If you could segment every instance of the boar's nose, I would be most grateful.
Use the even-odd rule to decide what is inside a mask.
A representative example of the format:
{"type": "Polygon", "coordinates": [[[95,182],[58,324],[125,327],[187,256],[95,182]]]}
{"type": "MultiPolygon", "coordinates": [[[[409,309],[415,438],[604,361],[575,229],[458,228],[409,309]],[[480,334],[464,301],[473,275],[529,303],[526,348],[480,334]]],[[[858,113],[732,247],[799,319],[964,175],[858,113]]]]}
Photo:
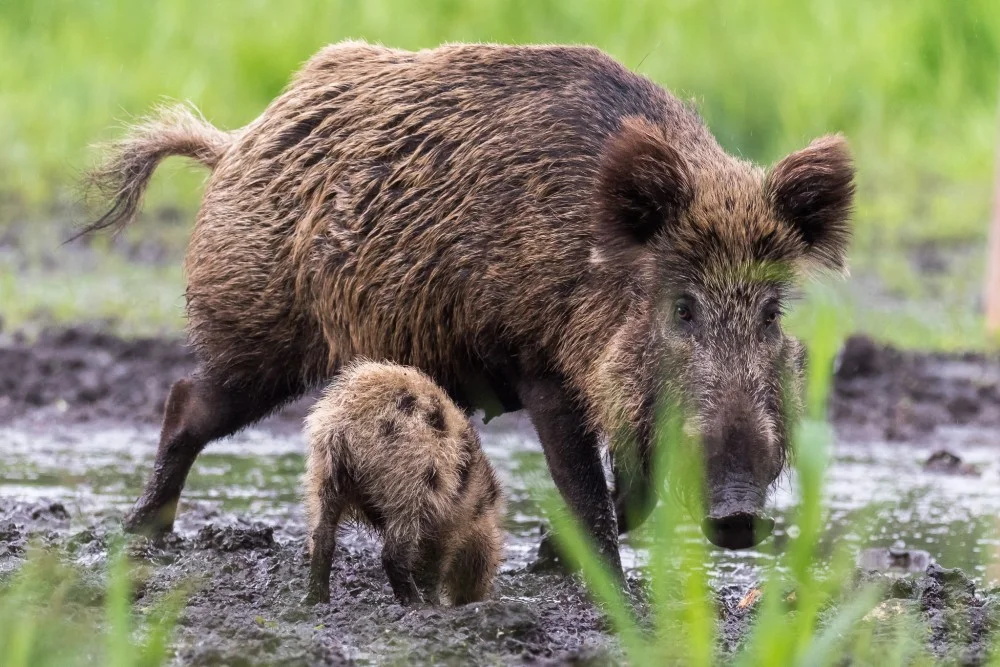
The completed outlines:
{"type": "Polygon", "coordinates": [[[742,475],[731,475],[723,482],[716,485],[711,494],[709,510],[702,524],[702,530],[709,541],[718,546],[728,549],[743,549],[752,547],[758,544],[770,535],[774,526],[774,521],[763,513],[765,494],[761,488],[742,475]]]}
{"type": "Polygon", "coordinates": [[[702,530],[709,541],[715,545],[727,549],[735,550],[750,548],[760,543],[770,535],[774,527],[774,520],[759,512],[738,511],[720,516],[707,516],[702,523],[702,530]]]}

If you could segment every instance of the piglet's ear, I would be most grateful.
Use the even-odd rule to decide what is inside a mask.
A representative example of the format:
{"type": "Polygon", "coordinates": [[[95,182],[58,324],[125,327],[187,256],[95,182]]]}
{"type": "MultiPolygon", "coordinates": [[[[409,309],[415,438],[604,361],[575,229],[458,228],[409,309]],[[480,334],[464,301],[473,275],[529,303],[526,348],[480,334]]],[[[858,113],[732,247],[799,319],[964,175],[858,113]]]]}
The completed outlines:
{"type": "Polygon", "coordinates": [[[609,139],[604,150],[597,185],[597,196],[601,222],[612,236],[623,238],[631,244],[646,244],[672,222],[690,203],[693,197],[692,179],[686,161],[668,142],[662,130],[647,120],[636,117],[625,118],[619,132],[609,139]]]}
{"type": "Polygon", "coordinates": [[[806,247],[806,257],[826,268],[841,271],[845,269],[847,248],[851,235],[850,219],[855,194],[853,161],[846,141],[841,135],[830,135],[815,140],[807,147],[786,157],[774,167],[767,179],[766,189],[767,195],[779,218],[792,227],[800,236],[806,247]]]}

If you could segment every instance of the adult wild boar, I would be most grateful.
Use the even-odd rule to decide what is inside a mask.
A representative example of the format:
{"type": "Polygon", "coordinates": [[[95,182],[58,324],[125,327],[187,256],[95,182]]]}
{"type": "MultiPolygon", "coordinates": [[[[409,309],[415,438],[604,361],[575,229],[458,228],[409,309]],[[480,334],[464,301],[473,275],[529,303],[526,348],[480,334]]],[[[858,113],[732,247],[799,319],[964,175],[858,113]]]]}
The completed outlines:
{"type": "Polygon", "coordinates": [[[696,114],[670,94],[592,47],[452,45],[414,53],[349,41],[320,50],[258,119],[236,132],[222,132],[180,107],[135,128],[94,176],[114,201],[109,211],[86,229],[121,228],[134,218],[149,178],[161,158],[182,154],[212,169],[186,257],[188,330],[200,367],[170,391],[153,472],[125,524],[130,529],[170,529],[186,474],[206,444],[243,428],[332,376],[346,363],[361,356],[415,366],[429,374],[466,410],[498,401],[506,411],[526,409],[539,435],[555,485],[618,569],[618,534],[643,519],[656,499],[647,482],[656,408],[664,394],[678,399],[686,430],[699,434],[706,466],[708,538],[725,548],[749,547],[767,535],[769,523],[762,513],[766,490],[782,471],[793,405],[782,379],[800,374],[798,344],[782,332],[779,315],[789,283],[808,268],[843,269],[849,235],[854,173],[846,142],[835,135],[819,139],[766,171],[724,152],[696,114]],[[601,445],[613,439],[614,496],[602,471],[601,445]]]}

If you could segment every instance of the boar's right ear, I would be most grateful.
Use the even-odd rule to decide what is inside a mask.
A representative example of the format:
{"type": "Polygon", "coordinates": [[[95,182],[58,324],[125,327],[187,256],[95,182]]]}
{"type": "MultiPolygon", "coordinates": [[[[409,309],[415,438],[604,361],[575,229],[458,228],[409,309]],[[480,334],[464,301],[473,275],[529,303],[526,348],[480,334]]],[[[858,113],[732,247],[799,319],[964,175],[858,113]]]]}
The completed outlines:
{"type": "Polygon", "coordinates": [[[771,203],[779,217],[796,231],[806,247],[806,258],[826,268],[841,271],[845,268],[847,248],[851,234],[850,219],[854,198],[854,167],[846,140],[839,134],[816,139],[807,147],[786,157],[775,166],[767,180],[766,190],[771,203]]]}
{"type": "Polygon", "coordinates": [[[597,185],[597,194],[600,223],[611,237],[625,240],[630,245],[642,245],[653,239],[684,211],[693,199],[694,192],[691,174],[684,159],[669,143],[662,130],[652,123],[638,116],[625,118],[619,131],[608,140],[604,150],[597,185]]]}

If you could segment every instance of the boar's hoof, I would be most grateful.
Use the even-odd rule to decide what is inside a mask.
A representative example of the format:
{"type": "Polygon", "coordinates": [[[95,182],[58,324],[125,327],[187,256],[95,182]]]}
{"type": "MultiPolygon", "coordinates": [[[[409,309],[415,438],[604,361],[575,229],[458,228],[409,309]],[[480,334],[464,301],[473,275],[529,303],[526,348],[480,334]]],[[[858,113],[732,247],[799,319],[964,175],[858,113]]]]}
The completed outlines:
{"type": "Polygon", "coordinates": [[[757,545],[770,535],[774,527],[774,520],[761,514],[742,512],[737,512],[718,517],[710,516],[702,522],[702,530],[709,541],[715,545],[727,549],[735,550],[749,548],[757,545]]]}
{"type": "Polygon", "coordinates": [[[550,531],[546,531],[543,535],[540,543],[535,561],[528,566],[527,570],[532,573],[540,574],[547,573],[553,573],[572,574],[580,569],[578,564],[562,557],[558,548],[554,537],[550,531]]]}
{"type": "Polygon", "coordinates": [[[174,508],[151,507],[140,502],[122,518],[122,526],[124,531],[130,534],[146,536],[151,539],[160,539],[173,531],[174,508]]]}

